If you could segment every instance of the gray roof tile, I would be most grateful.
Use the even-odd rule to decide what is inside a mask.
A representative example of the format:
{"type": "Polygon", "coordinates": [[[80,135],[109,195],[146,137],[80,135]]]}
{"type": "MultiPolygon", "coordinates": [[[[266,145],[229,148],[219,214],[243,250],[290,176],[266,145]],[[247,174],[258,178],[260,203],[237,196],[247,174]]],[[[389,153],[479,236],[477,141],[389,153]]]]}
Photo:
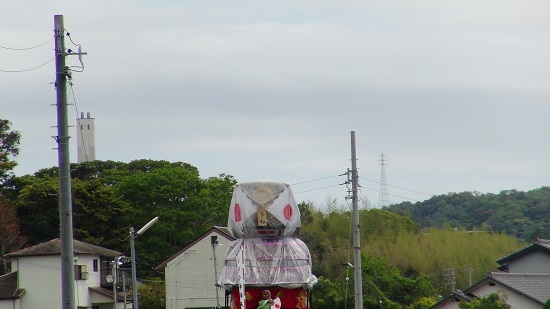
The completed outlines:
{"type": "Polygon", "coordinates": [[[24,290],[18,288],[17,279],[17,272],[12,272],[7,274],[0,276],[0,299],[18,299],[24,292],[24,290]]]}
{"type": "MultiPolygon", "coordinates": [[[[57,238],[42,243],[19,250],[10,253],[4,256],[9,258],[12,257],[31,256],[50,255],[57,255],[61,254],[61,240],[57,238]]],[[[123,254],[120,252],[104,248],[99,246],[76,240],[74,240],[74,251],[76,254],[87,255],[96,255],[108,257],[116,257],[123,254]]]]}
{"type": "Polygon", "coordinates": [[[493,272],[489,274],[490,278],[523,294],[543,303],[550,299],[550,274],[533,274],[511,273],[501,273],[493,272]]]}

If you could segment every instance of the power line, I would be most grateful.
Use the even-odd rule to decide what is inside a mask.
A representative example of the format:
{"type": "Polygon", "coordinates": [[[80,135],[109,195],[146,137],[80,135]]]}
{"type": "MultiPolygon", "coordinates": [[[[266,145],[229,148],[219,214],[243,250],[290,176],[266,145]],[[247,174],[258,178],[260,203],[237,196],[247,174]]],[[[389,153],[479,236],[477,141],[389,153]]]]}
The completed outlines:
{"type": "MultiPolygon", "coordinates": [[[[80,133],[82,143],[84,152],[84,156],[87,162],[88,160],[88,156],[87,151],[86,144],[84,141],[84,137],[82,133],[82,128],[80,124],[81,123],[77,123],[77,129],[80,133]]],[[[73,85],[72,81],[69,81],[70,88],[74,104],[77,118],[78,118],[79,113],[77,104],[74,92],[73,85]]]]}
{"type": "Polygon", "coordinates": [[[329,188],[334,187],[336,187],[341,185],[343,184],[335,184],[337,185],[333,185],[322,187],[317,188],[313,189],[307,190],[296,192],[293,193],[295,194],[299,194],[307,192],[315,191],[329,188]]]}
{"type": "MultiPolygon", "coordinates": [[[[420,200],[409,198],[393,194],[388,194],[391,196],[400,198],[411,201],[420,202],[420,200]]],[[[379,190],[369,188],[361,186],[361,188],[362,188],[376,192],[379,192],[379,190]]]]}
{"type": "Polygon", "coordinates": [[[0,45],[0,48],[8,50],[18,51],[27,50],[33,49],[44,45],[48,43],[54,39],[54,36],[47,41],[38,45],[30,47],[22,48],[15,48],[3,46],[0,45]]]}
{"type": "Polygon", "coordinates": [[[323,180],[331,178],[342,176],[343,175],[332,175],[334,176],[329,176],[321,178],[305,181],[291,184],[291,185],[295,186],[293,185],[297,185],[313,182],[323,180]]]}
{"type": "Polygon", "coordinates": [[[32,71],[42,67],[49,63],[55,59],[55,57],[36,67],[28,69],[16,70],[8,70],[0,69],[0,72],[9,73],[18,73],[32,71]]]}
{"type": "MultiPolygon", "coordinates": [[[[433,196],[433,194],[430,194],[417,191],[404,188],[387,184],[387,186],[399,189],[406,191],[412,192],[415,193],[429,196],[433,196]]],[[[380,183],[380,182],[375,180],[369,179],[363,177],[359,177],[365,180],[367,180],[373,182],[380,183]]]]}

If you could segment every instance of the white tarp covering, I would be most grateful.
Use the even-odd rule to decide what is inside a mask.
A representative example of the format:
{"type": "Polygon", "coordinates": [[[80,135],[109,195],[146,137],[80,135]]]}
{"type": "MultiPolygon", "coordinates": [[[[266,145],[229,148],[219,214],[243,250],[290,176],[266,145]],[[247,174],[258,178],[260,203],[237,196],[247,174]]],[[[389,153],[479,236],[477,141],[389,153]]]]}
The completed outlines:
{"type": "Polygon", "coordinates": [[[228,223],[228,228],[235,238],[264,237],[268,236],[277,237],[289,237],[296,236],[301,225],[300,217],[300,213],[289,185],[284,183],[269,180],[238,184],[234,191],[230,207],[228,223]],[[265,216],[265,220],[261,219],[265,216]]]}
{"type": "Polygon", "coordinates": [[[263,286],[281,286],[290,288],[303,287],[307,287],[311,288],[317,281],[316,277],[311,273],[311,259],[309,251],[305,243],[299,239],[290,237],[283,238],[256,238],[238,239],[230,243],[226,252],[224,259],[224,268],[220,278],[219,284],[230,290],[239,284],[239,270],[237,264],[237,256],[241,250],[244,245],[244,279],[246,285],[263,286]]]}

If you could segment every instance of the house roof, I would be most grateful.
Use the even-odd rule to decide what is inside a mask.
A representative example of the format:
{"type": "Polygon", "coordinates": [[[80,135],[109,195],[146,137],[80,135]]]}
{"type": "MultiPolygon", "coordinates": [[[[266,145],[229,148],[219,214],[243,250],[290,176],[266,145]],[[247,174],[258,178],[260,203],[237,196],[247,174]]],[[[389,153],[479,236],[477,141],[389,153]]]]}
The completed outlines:
{"type": "Polygon", "coordinates": [[[189,244],[165,260],[154,268],[155,271],[163,271],[164,269],[170,261],[177,257],[181,254],[189,249],[197,243],[212,233],[217,232],[223,236],[227,239],[231,241],[235,240],[235,239],[230,232],[227,227],[221,227],[215,226],[209,230],[202,235],[197,238],[189,244]]]}
{"type": "Polygon", "coordinates": [[[466,295],[460,290],[456,289],[453,293],[446,297],[442,299],[438,302],[430,307],[431,308],[437,308],[440,306],[445,305],[448,301],[452,301],[459,302],[462,300],[468,301],[468,302],[472,300],[473,297],[466,295]]]}
{"type": "Polygon", "coordinates": [[[0,276],[0,299],[18,299],[24,294],[25,290],[18,288],[17,279],[17,272],[12,272],[7,274],[0,276]]]}
{"type": "MultiPolygon", "coordinates": [[[[91,291],[109,298],[112,299],[114,298],[113,290],[112,289],[108,289],[101,287],[89,287],[88,289],[91,291]]],[[[133,301],[133,297],[132,293],[126,293],[126,294],[122,291],[118,291],[117,290],[116,295],[118,301],[122,301],[126,298],[126,301],[132,302],[133,301]]]]}
{"type": "Polygon", "coordinates": [[[494,272],[490,272],[488,276],[464,291],[468,295],[479,297],[481,295],[475,295],[471,292],[478,287],[488,282],[495,282],[525,297],[541,304],[542,304],[550,298],[550,289],[547,288],[550,286],[550,274],[536,274],[516,273],[494,272]]]}
{"type": "MultiPolygon", "coordinates": [[[[61,240],[57,238],[42,243],[9,253],[5,257],[9,258],[13,257],[30,256],[57,255],[61,255],[61,240]]],[[[75,254],[88,255],[98,255],[108,257],[116,257],[123,254],[120,252],[104,248],[99,246],[76,240],[74,240],[74,250],[75,254]]]]}
{"type": "Polygon", "coordinates": [[[526,247],[514,252],[509,255],[502,258],[496,261],[501,265],[503,265],[511,261],[513,261],[531,252],[539,250],[546,252],[550,254],[550,240],[546,239],[536,239],[532,244],[526,247]]]}
{"type": "Polygon", "coordinates": [[[505,273],[495,272],[489,274],[489,278],[517,292],[542,304],[550,298],[550,274],[533,274],[511,273],[505,273]]]}

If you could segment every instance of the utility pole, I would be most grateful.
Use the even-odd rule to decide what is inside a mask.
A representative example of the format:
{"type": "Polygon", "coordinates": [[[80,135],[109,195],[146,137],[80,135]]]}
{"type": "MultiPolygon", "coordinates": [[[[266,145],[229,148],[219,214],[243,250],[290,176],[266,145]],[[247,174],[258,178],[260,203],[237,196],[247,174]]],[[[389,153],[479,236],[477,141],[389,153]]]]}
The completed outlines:
{"type": "Polygon", "coordinates": [[[451,287],[451,293],[452,295],[455,291],[455,283],[456,285],[455,278],[455,269],[453,268],[448,268],[450,269],[446,269],[447,273],[444,277],[448,280],[448,283],[445,285],[450,285],[451,287]]]}
{"type": "Polygon", "coordinates": [[[68,126],[67,105],[67,77],[69,74],[68,68],[65,63],[65,55],[66,57],[64,38],[64,26],[63,15],[55,15],[54,20],[56,76],[55,84],[57,97],[57,130],[58,134],[54,137],[58,145],[59,183],[59,208],[61,247],[62,299],[62,309],[75,309],[74,266],[73,225],[72,220],[71,187],[70,171],[68,126]]]}
{"type": "Polygon", "coordinates": [[[358,208],[358,197],[357,193],[358,189],[358,178],[356,152],[355,135],[355,131],[351,131],[351,159],[352,171],[351,169],[352,177],[352,195],[353,217],[354,254],[354,289],[355,309],[363,309],[362,288],[361,257],[360,246],[360,230],[358,208]]]}

